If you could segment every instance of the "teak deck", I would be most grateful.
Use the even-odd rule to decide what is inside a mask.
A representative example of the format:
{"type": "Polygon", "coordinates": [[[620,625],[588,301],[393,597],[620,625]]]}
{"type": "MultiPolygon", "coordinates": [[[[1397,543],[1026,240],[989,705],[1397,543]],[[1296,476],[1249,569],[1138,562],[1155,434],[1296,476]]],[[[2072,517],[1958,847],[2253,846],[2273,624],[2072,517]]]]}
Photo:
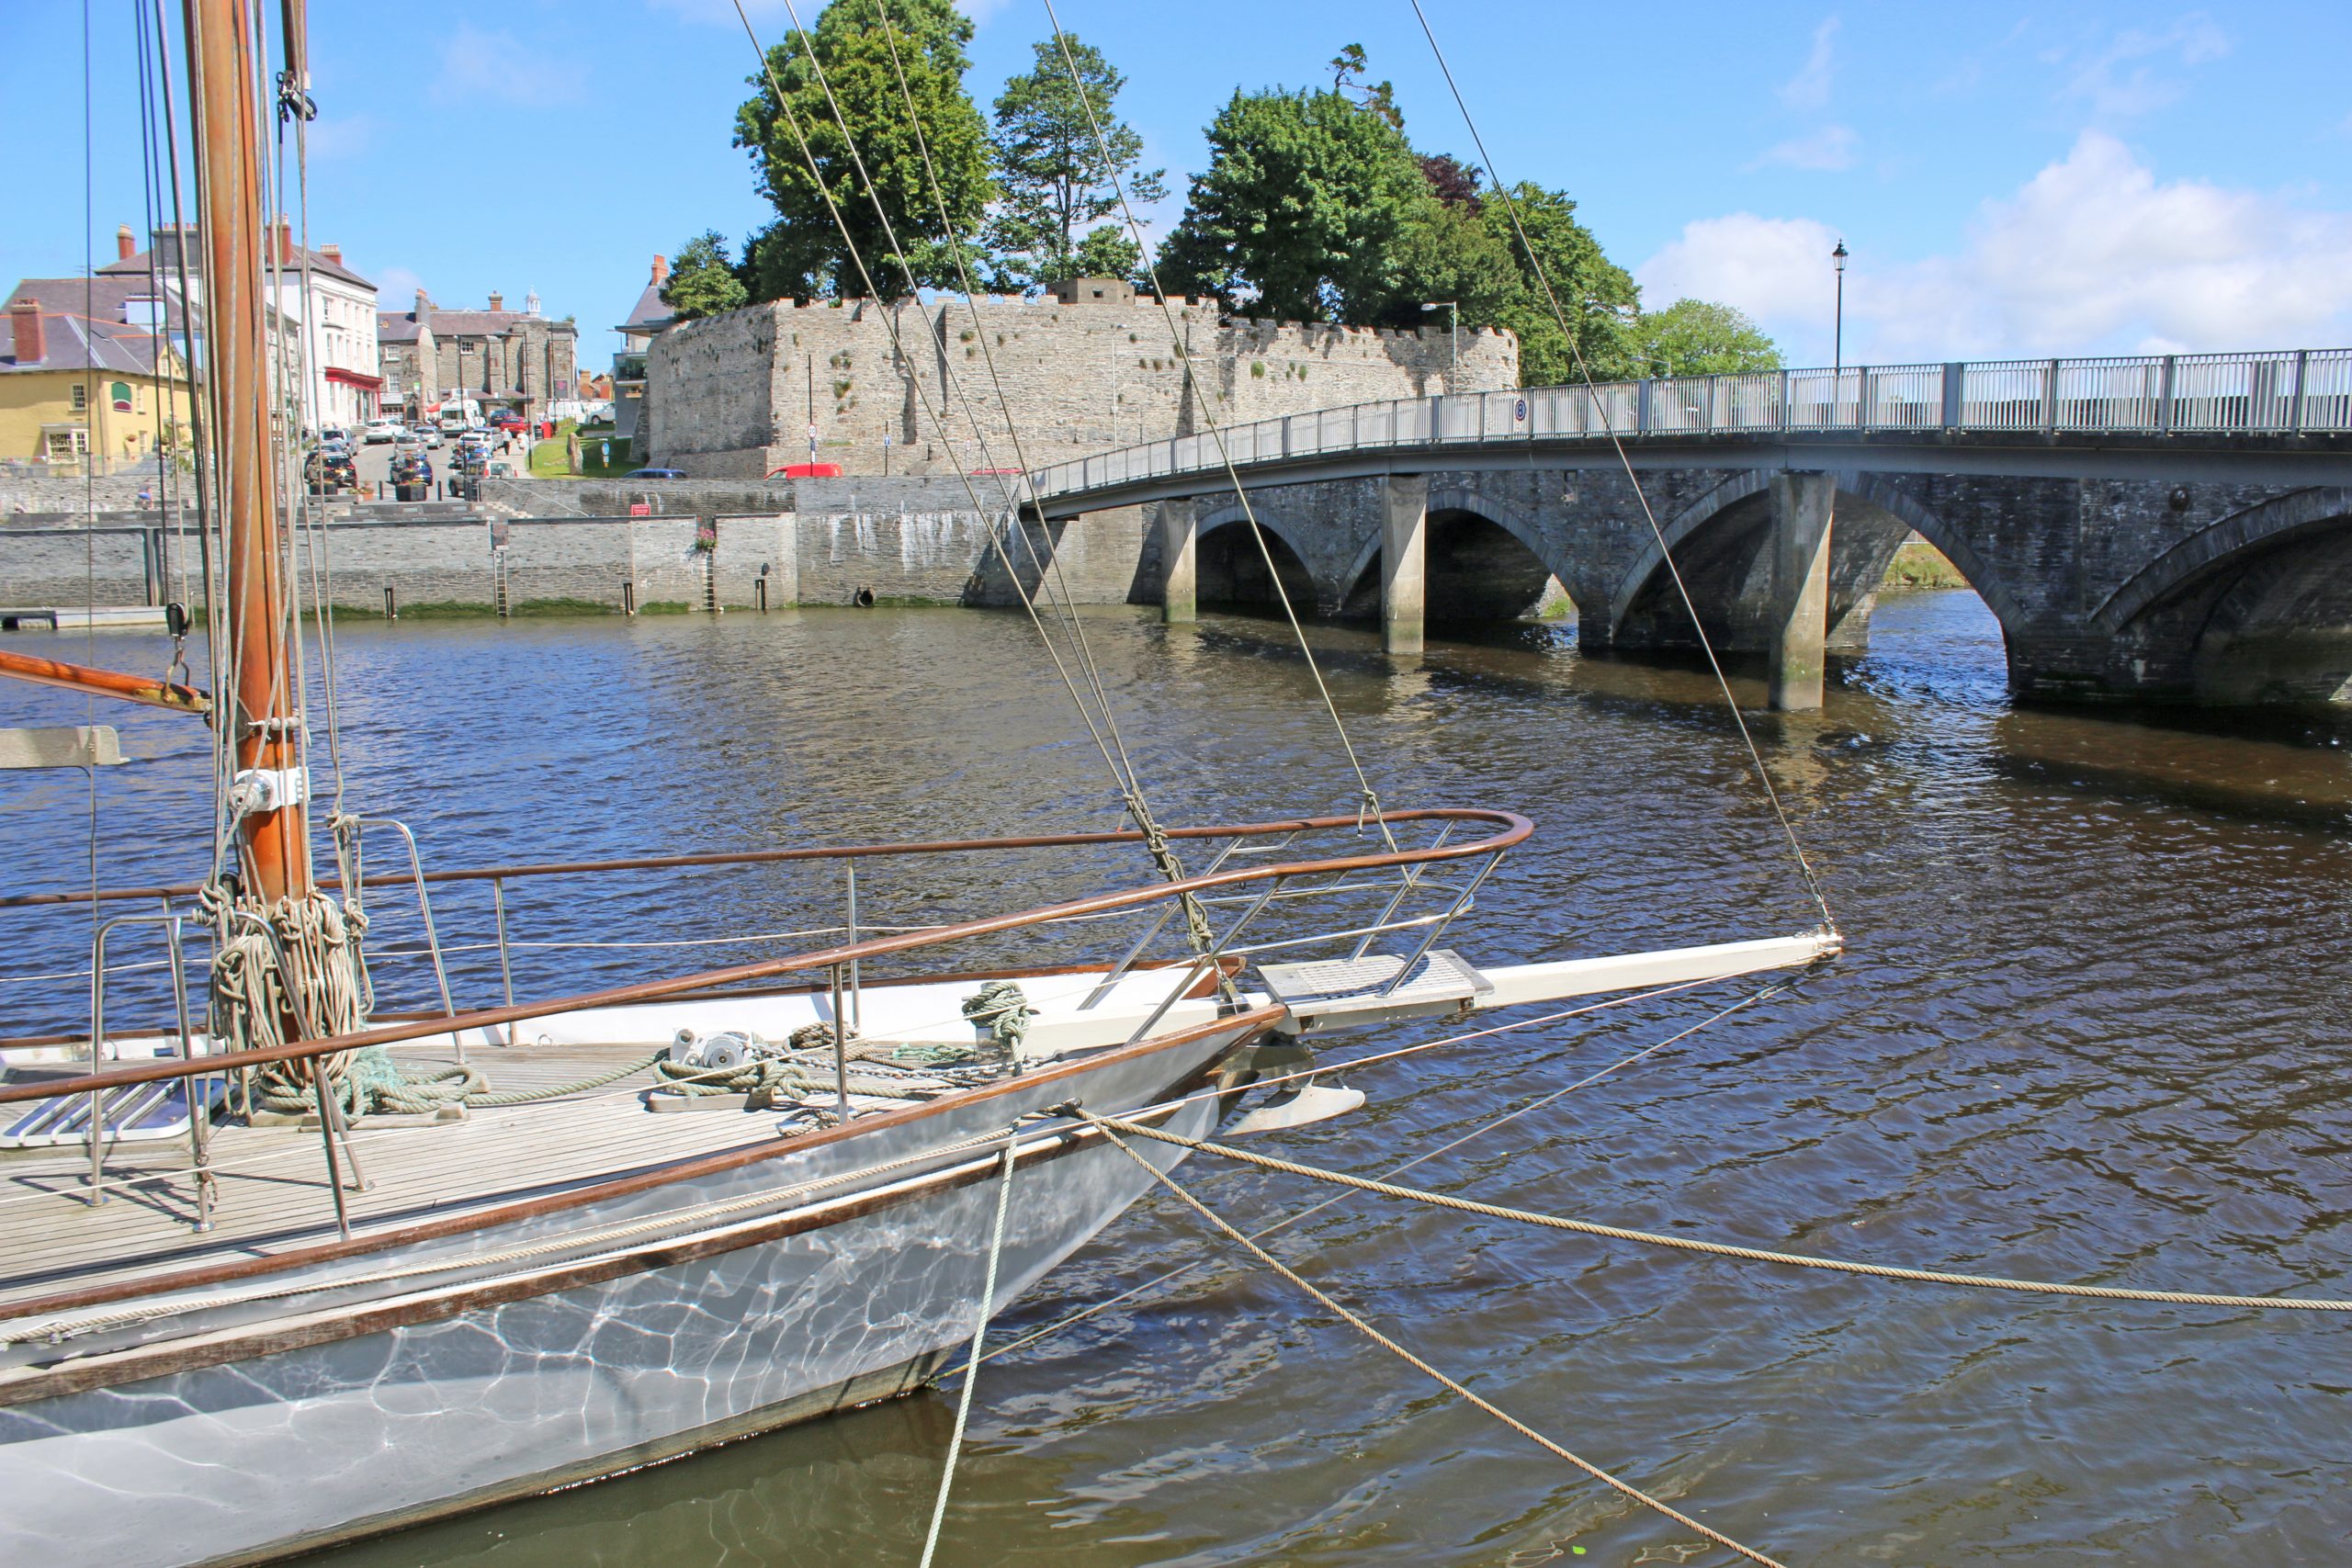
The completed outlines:
{"type": "MultiPolygon", "coordinates": [[[[336,1235],[321,1134],[315,1126],[248,1126],[230,1121],[215,1125],[209,1156],[219,1179],[211,1231],[195,1232],[196,1188],[187,1137],[113,1145],[105,1162],[107,1201],[89,1204],[87,1145],[0,1152],[0,1305],[77,1285],[226,1258],[261,1256],[336,1235]]],[[[777,1136],[780,1113],[729,1110],[652,1114],[640,1098],[658,1079],[650,1071],[595,1090],[528,1105],[470,1111],[463,1121],[418,1125],[363,1119],[351,1137],[369,1189],[345,1192],[354,1233],[551,1191],[678,1158],[768,1141],[777,1136]]],[[[535,1047],[472,1047],[469,1059],[501,1092],[548,1087],[592,1076],[648,1054],[644,1045],[535,1047]]],[[[403,1063],[420,1069],[450,1065],[446,1051],[402,1051],[403,1063]]]]}

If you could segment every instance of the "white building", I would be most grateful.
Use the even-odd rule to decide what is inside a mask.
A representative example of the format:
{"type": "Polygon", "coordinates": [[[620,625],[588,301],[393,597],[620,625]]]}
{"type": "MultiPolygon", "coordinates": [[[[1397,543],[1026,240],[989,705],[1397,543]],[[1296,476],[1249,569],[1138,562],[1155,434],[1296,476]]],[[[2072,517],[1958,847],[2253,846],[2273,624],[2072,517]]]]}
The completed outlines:
{"type": "MultiPolygon", "coordinates": [[[[313,430],[323,425],[351,426],[375,416],[382,386],[375,285],[344,265],[339,245],[326,244],[308,251],[293,243],[290,222],[281,218],[272,232],[282,282],[276,298],[271,344],[273,369],[277,362],[278,333],[298,322],[307,330],[309,376],[302,395],[301,423],[313,430]],[[303,293],[306,260],[310,297],[303,293]]],[[[182,248],[187,250],[189,290],[196,298],[200,356],[201,287],[197,265],[195,225],[158,228],[150,252],[137,251],[131,230],[118,229],[118,261],[99,269],[101,275],[146,276],[153,271],[171,296],[178,292],[182,248]]]]}

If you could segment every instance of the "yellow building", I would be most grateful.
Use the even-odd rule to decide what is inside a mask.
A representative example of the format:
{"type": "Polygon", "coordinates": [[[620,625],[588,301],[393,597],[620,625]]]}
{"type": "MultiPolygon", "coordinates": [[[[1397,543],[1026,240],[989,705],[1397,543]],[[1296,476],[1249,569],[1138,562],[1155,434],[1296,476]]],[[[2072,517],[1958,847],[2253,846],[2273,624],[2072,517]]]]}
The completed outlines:
{"type": "Polygon", "coordinates": [[[105,459],[102,471],[121,472],[153,459],[158,448],[184,452],[188,448],[191,423],[187,369],[164,338],[167,328],[162,301],[119,298],[120,287],[88,288],[83,279],[41,279],[21,282],[5,311],[6,340],[0,340],[0,459],[41,462],[53,472],[79,474],[92,454],[105,459]]]}

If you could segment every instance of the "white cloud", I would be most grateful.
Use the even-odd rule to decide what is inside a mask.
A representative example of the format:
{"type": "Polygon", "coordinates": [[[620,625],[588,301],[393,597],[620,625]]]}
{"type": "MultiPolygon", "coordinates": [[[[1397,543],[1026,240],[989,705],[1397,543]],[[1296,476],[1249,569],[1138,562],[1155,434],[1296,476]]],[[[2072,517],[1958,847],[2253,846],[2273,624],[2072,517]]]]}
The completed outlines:
{"type": "Polygon", "coordinates": [[[331,161],[353,158],[374,150],[379,125],[376,116],[362,112],[346,115],[322,115],[309,124],[305,138],[308,155],[315,160],[331,161]]]}
{"type": "MultiPolygon", "coordinates": [[[[2091,130],[2011,195],[1982,204],[1957,254],[1887,264],[1856,245],[1846,293],[1847,361],[1904,362],[1998,355],[2245,349],[2335,344],[2352,333],[2352,273],[2341,261],[2352,248],[2352,213],[2299,209],[2272,195],[2188,179],[2163,182],[2111,134],[2091,130]]],[[[1696,221],[1636,271],[1648,300],[1659,306],[1685,294],[1735,304],[1773,331],[1795,360],[1827,359],[1835,279],[1828,254],[1839,233],[1816,220],[1736,214],[1696,221]]]]}
{"type": "Polygon", "coordinates": [[[1833,16],[1823,20],[1815,29],[1807,59],[1797,73],[1779,89],[1781,99],[1792,108],[1815,110],[1826,105],[1829,99],[1834,73],[1834,42],[1840,27],[1839,19],[1833,16]]]}
{"type": "Polygon", "coordinates": [[[503,107],[548,107],[577,102],[584,96],[585,68],[576,62],[551,59],[540,44],[526,44],[510,32],[485,30],[461,21],[440,51],[440,73],[430,88],[438,102],[503,107]]]}
{"type": "Polygon", "coordinates": [[[389,311],[406,311],[413,309],[416,291],[424,285],[422,276],[405,267],[394,265],[379,269],[371,275],[378,287],[378,309],[389,311]]]}
{"type": "Polygon", "coordinates": [[[1780,142],[1760,154],[1747,166],[1751,169],[1770,165],[1781,165],[1807,171],[1838,171],[1852,167],[1858,137],[1849,127],[1835,124],[1824,126],[1812,132],[1780,142]]]}
{"type": "Polygon", "coordinates": [[[2228,39],[2210,17],[2199,13],[2186,16],[2158,30],[2126,29],[2096,52],[2067,62],[2071,68],[2061,96],[2085,99],[2098,118],[2111,119],[2143,114],[2176,100],[2185,89],[2177,77],[2163,73],[2165,66],[2191,67],[2225,55],[2231,47],[2228,39]]]}

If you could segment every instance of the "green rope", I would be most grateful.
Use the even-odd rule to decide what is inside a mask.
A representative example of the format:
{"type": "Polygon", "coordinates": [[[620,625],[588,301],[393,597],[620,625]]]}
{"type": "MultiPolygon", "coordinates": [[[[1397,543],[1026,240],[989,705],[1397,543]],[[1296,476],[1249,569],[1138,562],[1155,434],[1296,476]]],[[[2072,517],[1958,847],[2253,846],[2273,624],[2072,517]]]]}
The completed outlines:
{"type": "MultiPolygon", "coordinates": [[[[345,1074],[336,1082],[337,1102],[348,1117],[369,1113],[428,1114],[452,1103],[485,1109],[516,1106],[594,1090],[646,1070],[665,1059],[663,1052],[600,1074],[537,1089],[493,1093],[481,1071],[466,1066],[420,1073],[400,1066],[382,1046],[365,1046],[348,1054],[345,1074]]],[[[262,1085],[255,1096],[263,1109],[284,1114],[314,1113],[318,1107],[315,1086],[274,1082],[262,1085]]]]}
{"type": "Polygon", "coordinates": [[[998,980],[986,983],[979,991],[961,1003],[962,1015],[976,1025],[984,1026],[1009,1055],[1016,1055],[1035,1015],[1019,984],[1012,980],[998,980]]]}

